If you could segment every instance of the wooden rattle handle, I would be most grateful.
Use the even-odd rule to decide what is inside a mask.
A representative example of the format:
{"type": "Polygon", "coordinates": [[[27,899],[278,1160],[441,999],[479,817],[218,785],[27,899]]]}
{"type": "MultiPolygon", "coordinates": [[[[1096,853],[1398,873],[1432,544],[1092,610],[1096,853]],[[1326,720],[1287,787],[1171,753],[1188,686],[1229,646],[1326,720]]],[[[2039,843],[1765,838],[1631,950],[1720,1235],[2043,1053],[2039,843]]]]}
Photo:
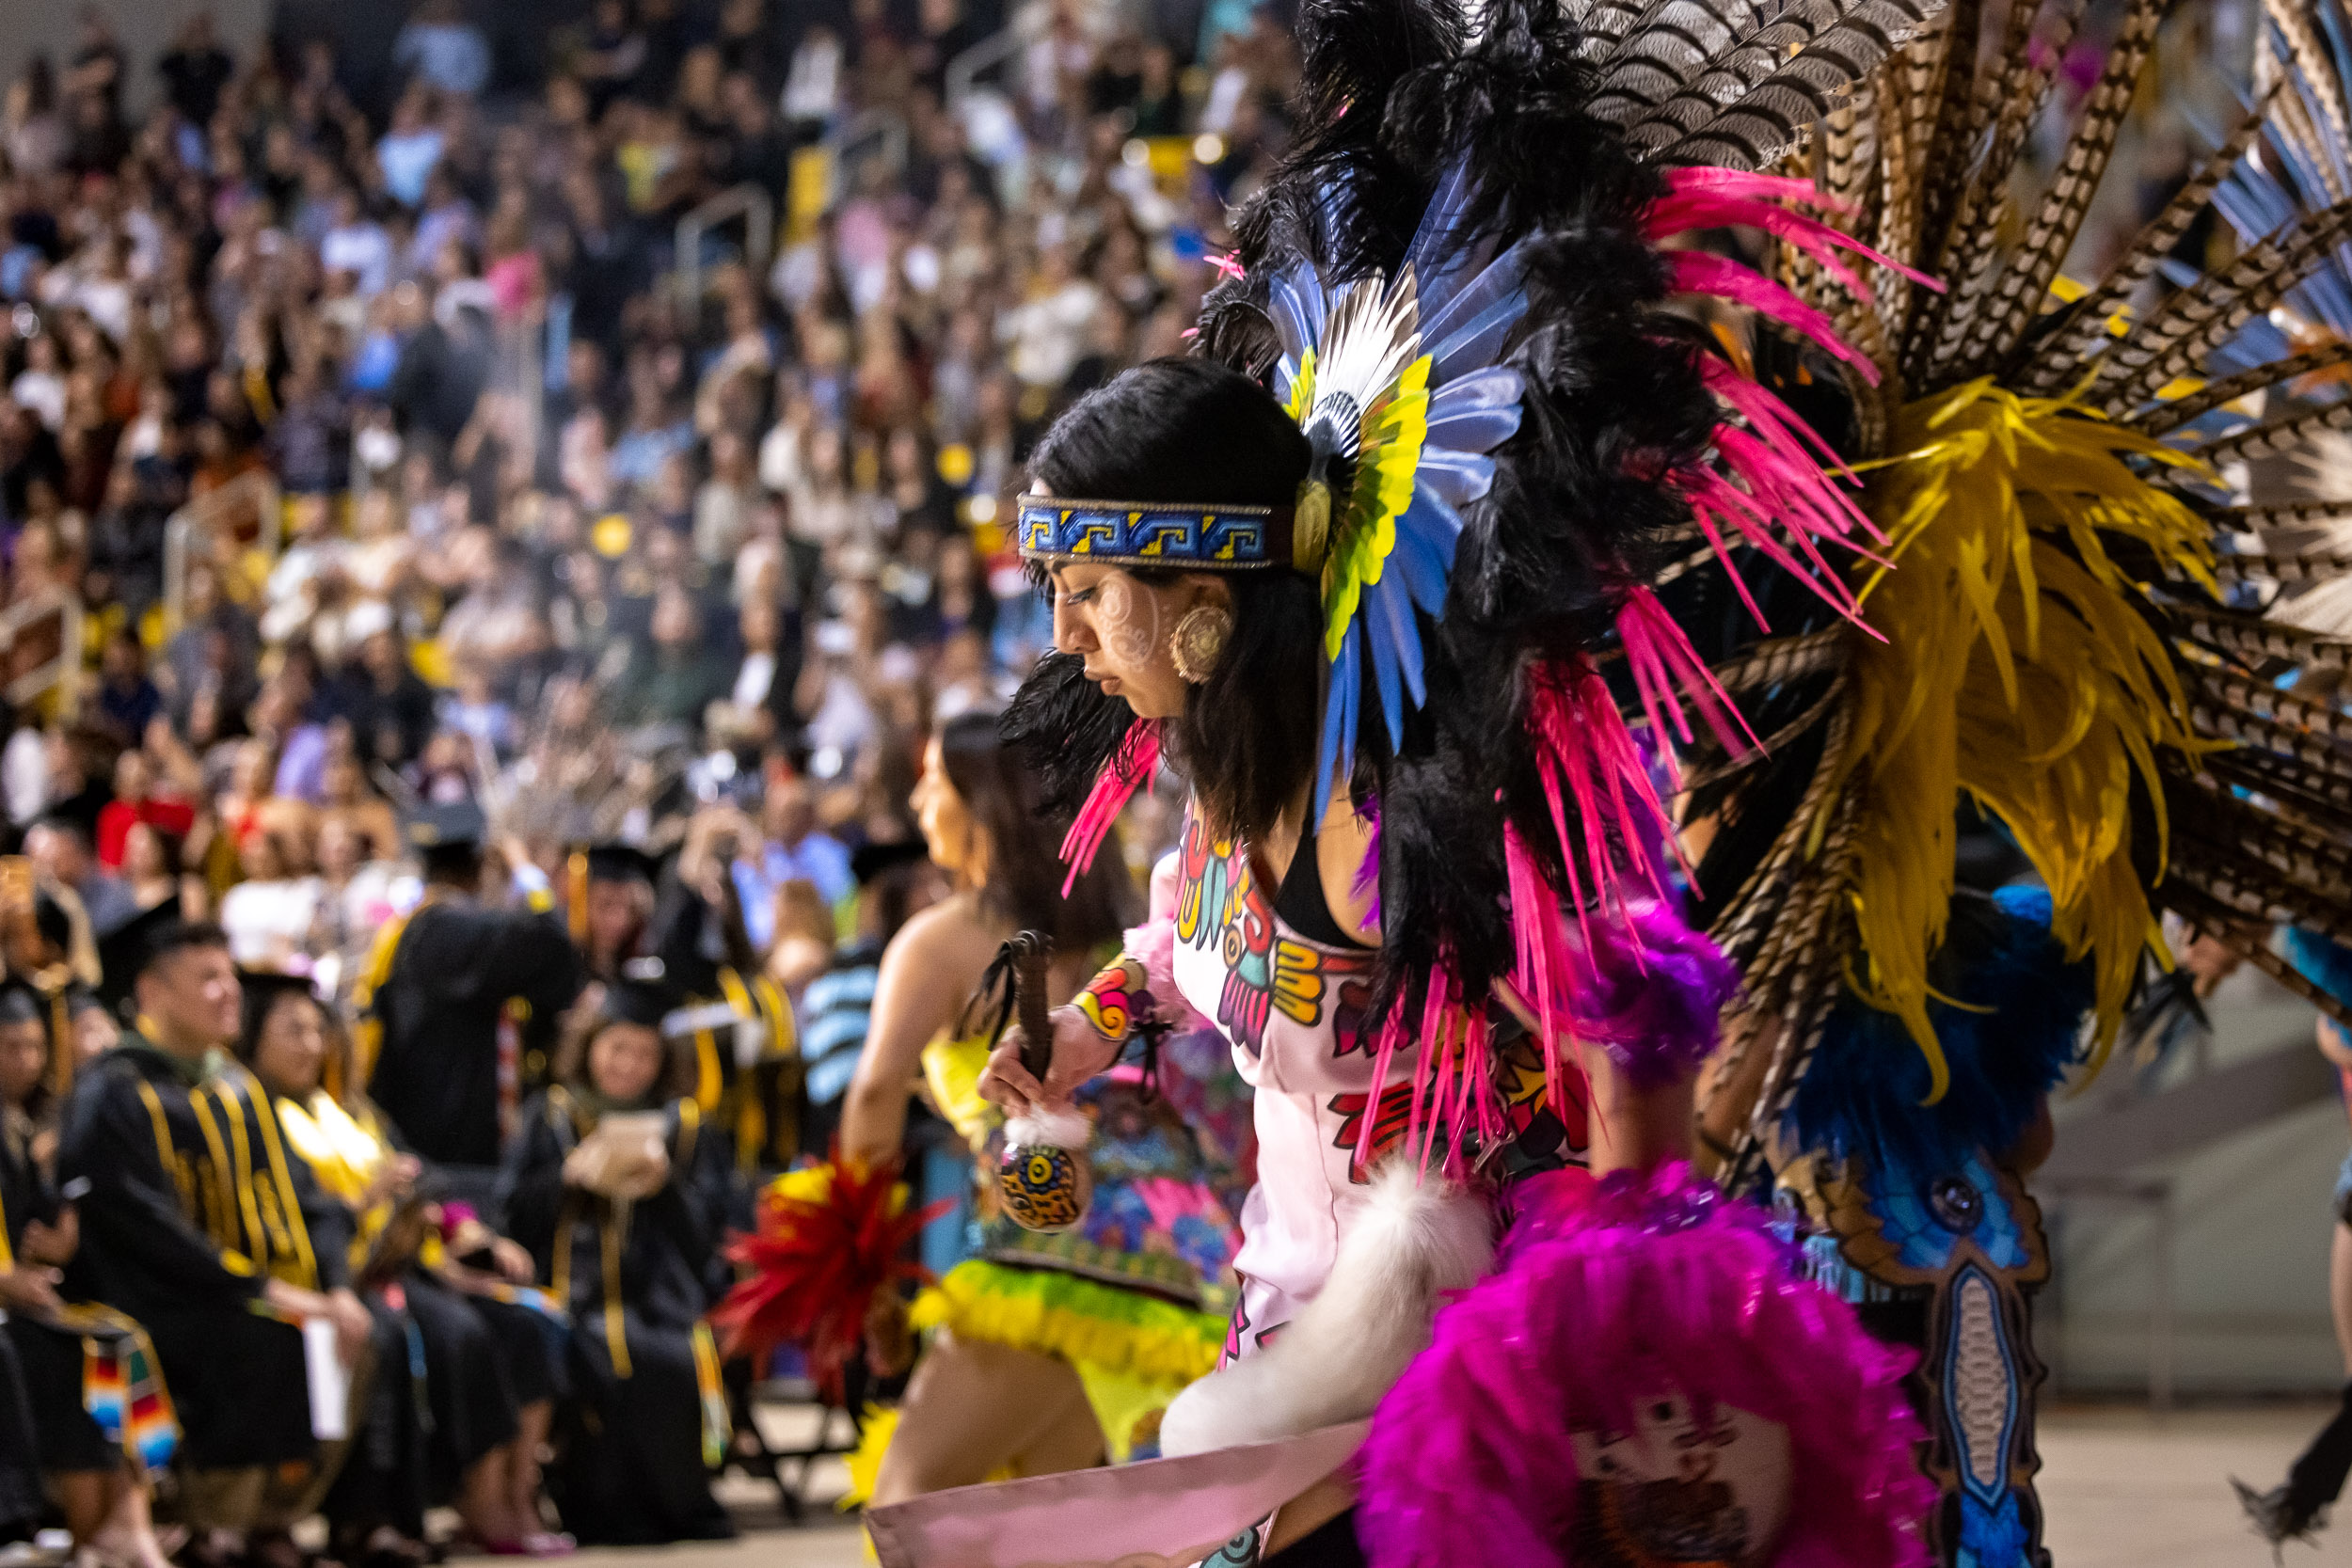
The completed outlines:
{"type": "Polygon", "coordinates": [[[1051,1066],[1053,1052],[1052,1028],[1048,1000],[1048,974],[1051,958],[1051,940],[1042,933],[1024,930],[1013,939],[1013,990],[1023,1036],[1022,1065],[1041,1085],[1051,1066]]]}

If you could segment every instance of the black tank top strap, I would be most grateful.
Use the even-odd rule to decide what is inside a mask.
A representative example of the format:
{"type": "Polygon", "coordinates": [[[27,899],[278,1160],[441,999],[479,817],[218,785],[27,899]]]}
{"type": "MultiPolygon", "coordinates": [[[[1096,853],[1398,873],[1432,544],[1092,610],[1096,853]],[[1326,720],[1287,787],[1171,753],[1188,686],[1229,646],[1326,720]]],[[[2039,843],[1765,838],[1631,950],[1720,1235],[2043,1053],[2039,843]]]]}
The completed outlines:
{"type": "Polygon", "coordinates": [[[1364,950],[1366,945],[1346,932],[1332,915],[1321,880],[1316,832],[1308,832],[1300,840],[1275,898],[1275,912],[1280,921],[1304,939],[1332,948],[1364,950]]]}

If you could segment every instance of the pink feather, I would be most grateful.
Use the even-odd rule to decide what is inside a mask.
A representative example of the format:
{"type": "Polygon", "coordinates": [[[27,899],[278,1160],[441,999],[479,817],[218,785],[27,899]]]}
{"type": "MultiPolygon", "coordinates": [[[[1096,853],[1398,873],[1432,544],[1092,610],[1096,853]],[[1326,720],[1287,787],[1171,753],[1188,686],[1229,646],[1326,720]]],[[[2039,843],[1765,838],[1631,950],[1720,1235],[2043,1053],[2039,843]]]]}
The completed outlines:
{"type": "Polygon", "coordinates": [[[1817,190],[1807,180],[1716,168],[1686,167],[1667,172],[1668,195],[1652,203],[1644,215],[1644,233],[1653,241],[1700,229],[1733,226],[1752,227],[1776,235],[1821,262],[1841,284],[1859,295],[1866,291],[1861,281],[1835,257],[1837,249],[1849,251],[1931,290],[1942,292],[1943,283],[1869,246],[1831,225],[1789,209],[1794,205],[1844,214],[1854,211],[1853,206],[1817,190]]]}
{"type": "Polygon", "coordinates": [[[1697,706],[1718,742],[1736,757],[1760,749],[1760,742],[1678,625],[1646,587],[1638,587],[1627,595],[1616,615],[1616,629],[1645,714],[1652,744],[1672,764],[1671,736],[1687,746],[1695,736],[1682,704],[1685,697],[1697,706]]]}
{"type": "Polygon", "coordinates": [[[1642,1175],[1623,1171],[1597,1182],[1575,1170],[1523,1180],[1500,1269],[1438,1312],[1430,1348],[1414,1360],[1380,1404],[1359,1461],[1359,1531],[1374,1568],[1565,1568],[1578,1561],[1579,1512],[1590,1502],[1573,1442],[1578,1432],[1634,1430],[1636,1402],[1677,1393],[1701,1422],[1722,1406],[1747,1412],[1787,1429],[1791,1456],[1788,1520],[1769,1559],[1775,1568],[1925,1568],[1923,1527],[1936,1497],[1914,1457],[1925,1437],[1900,1389],[1911,1357],[1874,1342],[1844,1302],[1796,1275],[1794,1254],[1769,1232],[1765,1212],[1724,1197],[1679,1163],[1642,1175]]]}
{"type": "Polygon", "coordinates": [[[1583,920],[1587,891],[1603,906],[1623,903],[1626,875],[1634,877],[1650,897],[1665,895],[1657,865],[1648,857],[1623,852],[1671,836],[1671,821],[1604,680],[1581,655],[1575,660],[1531,666],[1527,725],[1535,743],[1538,767],[1567,871],[1569,896],[1583,920]],[[1581,831],[1572,839],[1566,821],[1565,805],[1574,801],[1581,831]]]}
{"type": "Polygon", "coordinates": [[[1160,752],[1159,722],[1153,720],[1133,721],[1111,760],[1104,767],[1060,847],[1059,857],[1069,868],[1062,894],[1067,897],[1078,877],[1088,870],[1121,810],[1138,786],[1150,781],[1157,772],[1160,752]]]}
{"type": "Polygon", "coordinates": [[[1738,261],[1701,251],[1680,249],[1664,256],[1671,286],[1680,292],[1708,294],[1756,311],[1805,336],[1827,353],[1849,364],[1872,386],[1880,379],[1876,365],[1865,355],[1843,341],[1825,314],[1801,300],[1788,289],[1738,261]]]}

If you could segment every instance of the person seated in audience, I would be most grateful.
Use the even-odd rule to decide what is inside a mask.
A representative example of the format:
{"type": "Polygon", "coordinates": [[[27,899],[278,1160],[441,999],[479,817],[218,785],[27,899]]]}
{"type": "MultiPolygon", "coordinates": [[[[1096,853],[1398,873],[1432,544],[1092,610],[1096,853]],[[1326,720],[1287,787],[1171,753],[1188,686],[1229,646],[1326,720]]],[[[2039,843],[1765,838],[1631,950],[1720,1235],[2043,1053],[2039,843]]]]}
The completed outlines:
{"type": "Polygon", "coordinates": [[[725,1454],[729,1437],[717,1355],[703,1316],[715,1298],[716,1254],[729,1198],[732,1155],[724,1132],[704,1124],[692,1099],[675,1086],[686,1062],[672,1053],[660,1030],[664,1000],[652,989],[625,980],[611,987],[578,1047],[575,1069],[523,1108],[502,1174],[500,1193],[510,1233],[532,1251],[540,1275],[570,1313],[567,1370],[572,1394],[560,1415],[549,1488],[568,1528],[582,1544],[630,1544],[731,1538],[734,1525],[710,1492],[710,1471],[725,1454]]]}
{"type": "Polygon", "coordinates": [[[150,1344],[134,1320],[96,1304],[72,1300],[61,1291],[79,1239],[75,1210],[60,1199],[54,1179],[54,1094],[58,1052],[72,1053],[72,1041],[52,1039],[54,1008],[32,986],[12,981],[0,989],[0,1311],[7,1319],[0,1336],[0,1522],[31,1520],[43,1512],[42,1479],[79,1550],[105,1568],[164,1568],[167,1558],[151,1518],[151,1472],[168,1459],[179,1436],[150,1344]],[[102,1389],[116,1378],[125,1383],[130,1408],[105,1402],[102,1389]],[[7,1414],[15,1409],[29,1416],[28,1430],[10,1433],[7,1414]]]}
{"type": "Polygon", "coordinates": [[[314,1510],[341,1458],[340,1446],[314,1438],[301,1323],[318,1320],[332,1325],[336,1359],[355,1371],[367,1354],[372,1329],[339,1248],[313,1246],[312,1223],[333,1224],[307,1171],[285,1158],[283,1140],[250,1075],[218,1054],[240,1031],[240,989],[225,934],[216,927],[170,922],[151,936],[132,969],[139,1025],[80,1077],[59,1130],[59,1190],[75,1196],[81,1241],[66,1278],[69,1293],[127,1312],[148,1331],[184,1433],[179,1465],[181,1514],[205,1534],[189,1548],[194,1562],[228,1562],[246,1549],[271,1566],[300,1560],[286,1528],[314,1510]]]}
{"type": "Polygon", "coordinates": [[[232,958],[242,966],[282,970],[305,952],[323,894],[319,878],[302,874],[306,855],[298,839],[289,832],[267,828],[246,838],[240,855],[244,878],[223,895],[218,919],[229,937],[232,958]]]}
{"type": "Polygon", "coordinates": [[[132,891],[134,902],[140,915],[168,905],[183,919],[204,919],[210,895],[201,879],[186,873],[183,857],[185,839],[154,823],[143,820],[130,824],[123,841],[122,876],[132,891]]]}
{"type": "Polygon", "coordinates": [[[548,1556],[569,1551],[570,1539],[546,1529],[538,1514],[536,1451],[548,1434],[553,1390],[542,1323],[548,1320],[499,1285],[530,1284],[533,1266],[527,1251],[425,1199],[430,1177],[373,1106],[356,1091],[344,1037],[305,976],[248,972],[237,1053],[267,1093],[289,1151],[342,1209],[340,1235],[357,1288],[375,1323],[379,1381],[368,1405],[364,1438],[326,1503],[341,1560],[351,1568],[400,1568],[424,1560],[423,1510],[453,1501],[469,1539],[500,1555],[548,1556]],[[490,1274],[449,1260],[459,1255],[482,1255],[490,1274]],[[422,1354],[421,1381],[406,1351],[412,1334],[422,1354]]]}

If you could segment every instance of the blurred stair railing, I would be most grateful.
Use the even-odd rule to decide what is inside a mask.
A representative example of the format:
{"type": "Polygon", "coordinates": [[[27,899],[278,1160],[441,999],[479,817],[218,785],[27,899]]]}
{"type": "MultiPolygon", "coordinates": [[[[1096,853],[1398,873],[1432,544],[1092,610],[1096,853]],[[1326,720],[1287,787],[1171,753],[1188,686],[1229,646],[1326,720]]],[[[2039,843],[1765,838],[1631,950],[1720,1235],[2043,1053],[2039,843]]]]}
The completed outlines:
{"type": "Polygon", "coordinates": [[[866,109],[846,120],[824,140],[832,175],[831,203],[837,203],[856,185],[850,170],[869,157],[879,157],[890,174],[901,173],[907,166],[910,147],[909,128],[903,117],[888,109],[866,109]]]}
{"type": "MultiPolygon", "coordinates": [[[[2062,1120],[2052,1156],[2030,1179],[2029,1187],[2047,1201],[2124,1204],[2141,1210],[2150,1219],[2148,1382],[2150,1407],[2162,1411],[2172,1403],[2178,1357],[2176,1251],[2178,1224],[2171,1175],[2140,1168],[2189,1157],[2338,1094],[2336,1073],[2305,1037],[2224,1067],[2206,1069],[2201,1053],[2196,1071],[2169,1087],[2149,1094],[2116,1093],[2062,1120]]],[[[2054,1277],[2054,1316],[2063,1318],[2063,1279],[2054,1277]]]]}
{"type": "Polygon", "coordinates": [[[164,544],[164,607],[167,636],[182,627],[191,551],[199,527],[209,533],[225,529],[242,544],[260,549],[264,562],[274,563],[280,550],[283,521],[280,489],[274,474],[264,468],[251,470],[179,508],[167,521],[164,544]],[[249,511],[252,521],[250,535],[240,519],[249,511]]]}
{"type": "Polygon", "coordinates": [[[774,235],[773,201],[764,187],[746,182],[707,198],[679,220],[675,232],[675,278],[679,299],[690,304],[701,299],[703,285],[702,244],[706,234],[720,225],[741,217],[745,225],[744,261],[755,277],[764,274],[774,235]]]}
{"type": "MultiPolygon", "coordinates": [[[[1025,12],[995,33],[966,49],[950,61],[945,72],[944,102],[951,113],[972,93],[981,73],[1009,66],[1008,78],[1017,78],[1021,73],[1020,58],[1035,34],[1025,12]]],[[[1004,85],[1009,91],[1018,87],[1017,80],[1008,80],[1004,85]]]]}

